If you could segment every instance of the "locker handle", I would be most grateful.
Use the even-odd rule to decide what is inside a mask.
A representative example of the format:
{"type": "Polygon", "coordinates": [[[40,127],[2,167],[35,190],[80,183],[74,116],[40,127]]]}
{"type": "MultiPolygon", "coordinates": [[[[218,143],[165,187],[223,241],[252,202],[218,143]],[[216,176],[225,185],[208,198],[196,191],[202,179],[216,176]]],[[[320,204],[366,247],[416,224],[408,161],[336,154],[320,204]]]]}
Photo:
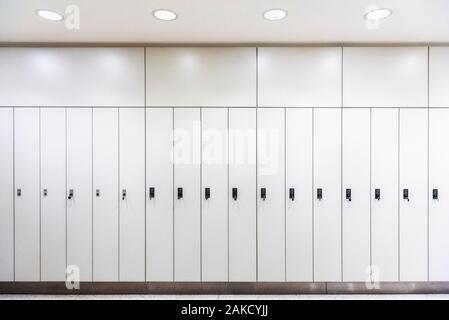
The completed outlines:
{"type": "Polygon", "coordinates": [[[100,197],[100,190],[98,189],[96,189],[96,197],[100,197]]]}
{"type": "Polygon", "coordinates": [[[346,191],[346,201],[347,199],[350,203],[352,201],[352,197],[351,193],[352,193],[350,188],[347,188],[346,191]]]}
{"type": "Polygon", "coordinates": [[[71,200],[74,196],[74,191],[75,190],[71,189],[69,191],[68,199],[71,200]]]}
{"type": "Polygon", "coordinates": [[[375,189],[375,198],[376,200],[380,200],[380,189],[375,189]]]}
{"type": "Polygon", "coordinates": [[[205,189],[205,198],[207,201],[210,197],[210,188],[208,187],[206,188],[205,189]]]}
{"type": "Polygon", "coordinates": [[[266,188],[261,188],[261,194],[260,192],[261,198],[264,202],[266,199],[266,188]]]}
{"type": "Polygon", "coordinates": [[[232,188],[232,197],[236,202],[238,195],[238,193],[237,188],[232,188]]]}
{"type": "Polygon", "coordinates": [[[155,189],[154,187],[150,187],[149,190],[149,198],[152,199],[155,197],[155,189]]]}
{"type": "Polygon", "coordinates": [[[289,188],[289,199],[290,197],[291,201],[294,201],[295,199],[295,189],[293,188],[289,188]]]}
{"type": "Polygon", "coordinates": [[[439,198],[438,193],[438,189],[433,189],[432,192],[432,197],[434,200],[438,200],[439,198]]]}
{"type": "Polygon", "coordinates": [[[43,189],[43,195],[45,198],[48,194],[48,190],[47,189],[43,189]]]}
{"type": "Polygon", "coordinates": [[[17,196],[20,197],[22,193],[22,190],[21,189],[17,189],[17,196]]]}
{"type": "Polygon", "coordinates": [[[125,200],[127,195],[126,189],[122,189],[122,200],[125,200]]]}
{"type": "Polygon", "coordinates": [[[177,189],[177,198],[178,200],[183,198],[183,188],[179,187],[177,189]]]}
{"type": "Polygon", "coordinates": [[[322,200],[323,196],[323,192],[322,188],[318,188],[317,191],[317,198],[318,200],[322,200]]]}
{"type": "Polygon", "coordinates": [[[407,189],[403,189],[403,199],[409,201],[410,201],[409,196],[409,190],[407,189]]]}

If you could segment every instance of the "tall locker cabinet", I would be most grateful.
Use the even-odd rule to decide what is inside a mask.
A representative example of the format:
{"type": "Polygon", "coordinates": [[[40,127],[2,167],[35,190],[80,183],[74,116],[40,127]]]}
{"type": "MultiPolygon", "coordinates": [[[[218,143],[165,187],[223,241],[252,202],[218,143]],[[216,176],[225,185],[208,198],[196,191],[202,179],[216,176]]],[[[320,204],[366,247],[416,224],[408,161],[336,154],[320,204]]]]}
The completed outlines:
{"type": "Polygon", "coordinates": [[[312,109],[286,108],[286,135],[285,140],[286,148],[286,179],[285,190],[286,212],[286,281],[305,282],[313,281],[313,228],[312,205],[313,201],[312,180],[312,109]]]}
{"type": "Polygon", "coordinates": [[[398,218],[399,194],[398,190],[399,158],[399,110],[391,108],[379,109],[373,108],[371,112],[371,225],[372,271],[372,281],[398,281],[399,277],[399,229],[398,218]]]}
{"type": "Polygon", "coordinates": [[[65,199],[66,191],[65,168],[66,158],[66,143],[65,139],[66,129],[65,122],[66,112],[65,108],[41,108],[41,115],[40,135],[41,139],[41,266],[42,270],[41,273],[42,281],[64,281],[66,268],[66,203],[65,199]]]}
{"type": "Polygon", "coordinates": [[[119,239],[118,214],[119,209],[118,186],[118,108],[94,108],[93,111],[93,225],[93,281],[118,281],[118,271],[119,265],[118,256],[119,252],[118,243],[119,239]]]}
{"type": "Polygon", "coordinates": [[[257,201],[256,180],[256,110],[253,108],[229,108],[229,115],[229,228],[229,281],[256,281],[256,274],[257,270],[256,261],[256,205],[257,201]]]}
{"type": "Polygon", "coordinates": [[[370,248],[370,139],[370,109],[344,109],[342,120],[342,187],[342,249],[343,271],[343,281],[363,281],[370,280],[370,275],[371,271],[370,264],[371,255],[370,248]]]}
{"type": "Polygon", "coordinates": [[[399,239],[400,248],[399,252],[400,256],[400,281],[426,281],[428,278],[428,228],[427,169],[428,151],[427,147],[428,137],[428,109],[400,109],[400,116],[400,202],[399,239]]]}
{"type": "Polygon", "coordinates": [[[228,281],[228,131],[228,110],[225,108],[203,108],[201,111],[201,132],[202,144],[201,157],[202,169],[201,173],[202,195],[202,224],[201,228],[202,236],[202,281],[228,281]]]}
{"type": "Polygon", "coordinates": [[[142,108],[123,108],[119,110],[119,156],[120,212],[119,235],[119,277],[120,281],[145,281],[145,165],[145,110],[142,108]]]}
{"type": "Polygon", "coordinates": [[[321,109],[314,109],[314,122],[313,126],[314,138],[314,166],[313,170],[314,178],[314,281],[341,281],[341,239],[341,131],[341,109],[319,108],[321,109]]]}
{"type": "Polygon", "coordinates": [[[148,281],[173,281],[173,275],[174,271],[173,266],[173,143],[172,139],[173,127],[173,108],[146,108],[146,166],[147,182],[146,186],[147,198],[146,202],[147,208],[146,247],[147,271],[146,275],[148,281]]]}
{"type": "Polygon", "coordinates": [[[429,143],[429,281],[449,281],[449,238],[448,234],[449,226],[449,125],[449,109],[429,109],[429,128],[430,132],[429,143]]]}
{"type": "Polygon", "coordinates": [[[14,115],[14,150],[15,164],[14,163],[15,180],[15,281],[40,281],[40,164],[40,140],[39,142],[40,110],[37,108],[16,108],[14,115]]]}
{"type": "Polygon", "coordinates": [[[257,162],[258,204],[257,212],[258,266],[258,281],[285,281],[285,169],[285,108],[259,108],[257,111],[257,162]]]}
{"type": "Polygon", "coordinates": [[[14,116],[14,112],[13,108],[0,108],[0,195],[0,282],[5,281],[14,281],[14,192],[13,194],[14,186],[14,131],[13,133],[14,124],[13,120],[14,116]]]}
{"type": "Polygon", "coordinates": [[[200,228],[201,224],[200,211],[200,161],[201,145],[200,136],[201,132],[200,123],[200,108],[175,108],[174,113],[174,197],[175,195],[174,205],[174,281],[201,281],[201,233],[200,228]]]}
{"type": "Polygon", "coordinates": [[[67,108],[66,114],[67,132],[66,142],[67,152],[67,184],[66,188],[67,208],[67,271],[69,279],[77,279],[78,275],[81,281],[92,281],[92,167],[92,108],[67,108]]]}

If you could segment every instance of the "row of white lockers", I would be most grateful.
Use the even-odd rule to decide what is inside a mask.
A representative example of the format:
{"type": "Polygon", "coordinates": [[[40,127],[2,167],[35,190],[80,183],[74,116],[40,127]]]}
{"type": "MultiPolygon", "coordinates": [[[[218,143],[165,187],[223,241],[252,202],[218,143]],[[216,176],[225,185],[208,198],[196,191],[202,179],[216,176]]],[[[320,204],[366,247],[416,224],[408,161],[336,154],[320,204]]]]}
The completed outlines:
{"type": "Polygon", "coordinates": [[[82,281],[365,281],[449,281],[449,109],[405,108],[366,109],[300,108],[0,108],[0,281],[64,281],[67,266],[78,266],[82,281]]]}

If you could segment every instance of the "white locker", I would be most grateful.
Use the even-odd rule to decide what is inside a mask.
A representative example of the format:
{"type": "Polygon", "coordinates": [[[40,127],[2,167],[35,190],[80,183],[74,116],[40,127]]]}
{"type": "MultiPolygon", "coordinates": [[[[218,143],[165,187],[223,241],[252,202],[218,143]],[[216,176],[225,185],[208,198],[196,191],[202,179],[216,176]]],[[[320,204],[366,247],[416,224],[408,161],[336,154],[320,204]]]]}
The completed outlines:
{"type": "Polygon", "coordinates": [[[372,109],[371,114],[371,218],[372,281],[398,281],[399,277],[399,229],[398,196],[399,181],[398,177],[399,171],[399,113],[398,109],[372,109]]]}
{"type": "Polygon", "coordinates": [[[342,250],[343,272],[343,281],[363,281],[370,280],[371,267],[370,236],[370,136],[370,109],[344,109],[342,121],[342,187],[342,250]]]}
{"type": "Polygon", "coordinates": [[[0,195],[0,282],[5,281],[14,281],[14,190],[14,157],[13,153],[14,149],[14,134],[13,130],[14,108],[0,108],[0,195]]]}
{"type": "Polygon", "coordinates": [[[312,109],[286,108],[286,147],[286,182],[285,187],[286,193],[285,197],[286,205],[286,281],[303,282],[313,281],[313,226],[312,205],[313,201],[312,182],[312,109]]]}
{"type": "Polygon", "coordinates": [[[202,242],[202,281],[228,281],[228,110],[225,108],[205,108],[201,110],[201,129],[202,147],[201,156],[202,166],[201,171],[202,197],[202,242]]]}
{"type": "Polygon", "coordinates": [[[67,205],[67,269],[68,277],[72,278],[77,276],[79,271],[80,281],[92,281],[92,108],[67,108],[66,114],[67,132],[66,144],[67,152],[67,185],[66,189],[67,205]]]}
{"type": "Polygon", "coordinates": [[[173,281],[173,166],[173,143],[172,139],[173,127],[173,108],[148,108],[146,111],[146,142],[147,146],[146,163],[147,182],[146,186],[147,198],[146,202],[147,208],[146,247],[147,271],[146,275],[148,281],[173,281]]]}
{"type": "Polygon", "coordinates": [[[137,108],[124,108],[119,110],[119,164],[120,172],[119,177],[120,191],[120,208],[119,239],[119,281],[145,281],[145,271],[146,273],[145,260],[145,110],[137,108]]]}
{"type": "Polygon", "coordinates": [[[400,116],[400,212],[399,232],[400,234],[400,266],[399,281],[426,281],[428,278],[428,214],[427,183],[428,155],[427,151],[428,127],[428,109],[400,109],[400,116]]]}
{"type": "Polygon", "coordinates": [[[258,204],[257,213],[258,281],[285,281],[285,190],[285,109],[265,108],[259,108],[257,111],[257,162],[258,204]]]}
{"type": "Polygon", "coordinates": [[[314,138],[314,166],[313,170],[314,176],[314,281],[341,281],[342,274],[341,269],[341,179],[341,109],[323,109],[314,109],[314,122],[313,126],[314,138]]]}
{"type": "Polygon", "coordinates": [[[119,169],[118,164],[118,108],[94,108],[93,111],[93,281],[118,281],[118,273],[119,263],[118,259],[119,219],[118,176],[119,169]]]}
{"type": "Polygon", "coordinates": [[[256,180],[256,110],[251,108],[244,108],[240,109],[229,109],[229,221],[229,281],[256,281],[257,260],[256,253],[256,205],[257,201],[256,180]]]}
{"type": "Polygon", "coordinates": [[[66,112],[65,108],[41,108],[40,131],[41,143],[41,211],[41,281],[65,281],[66,261],[66,203],[65,198],[66,192],[65,169],[66,157],[66,143],[65,139],[66,129],[65,122],[66,112]]]}
{"type": "Polygon", "coordinates": [[[16,108],[14,115],[14,122],[15,190],[16,194],[15,199],[15,281],[40,281],[40,193],[40,162],[39,155],[40,151],[39,130],[39,124],[40,110],[37,108],[16,108]]]}
{"type": "Polygon", "coordinates": [[[174,199],[174,281],[201,281],[201,233],[200,228],[201,224],[200,211],[200,154],[201,150],[200,133],[200,108],[175,108],[174,113],[174,199]]]}
{"type": "Polygon", "coordinates": [[[429,135],[430,133],[429,142],[429,281],[449,281],[449,238],[448,234],[449,226],[449,143],[448,139],[449,129],[449,109],[429,109],[429,135]]]}

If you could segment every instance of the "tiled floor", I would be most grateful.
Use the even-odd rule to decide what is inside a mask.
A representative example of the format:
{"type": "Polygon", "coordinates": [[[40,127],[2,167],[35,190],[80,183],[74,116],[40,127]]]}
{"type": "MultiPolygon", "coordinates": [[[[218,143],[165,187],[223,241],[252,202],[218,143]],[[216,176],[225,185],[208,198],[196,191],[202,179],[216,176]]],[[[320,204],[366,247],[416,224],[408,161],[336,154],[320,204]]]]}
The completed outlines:
{"type": "Polygon", "coordinates": [[[261,299],[274,300],[356,300],[364,299],[373,300],[445,300],[449,300],[449,295],[363,295],[0,295],[0,300],[204,300],[257,300],[261,299]]]}

